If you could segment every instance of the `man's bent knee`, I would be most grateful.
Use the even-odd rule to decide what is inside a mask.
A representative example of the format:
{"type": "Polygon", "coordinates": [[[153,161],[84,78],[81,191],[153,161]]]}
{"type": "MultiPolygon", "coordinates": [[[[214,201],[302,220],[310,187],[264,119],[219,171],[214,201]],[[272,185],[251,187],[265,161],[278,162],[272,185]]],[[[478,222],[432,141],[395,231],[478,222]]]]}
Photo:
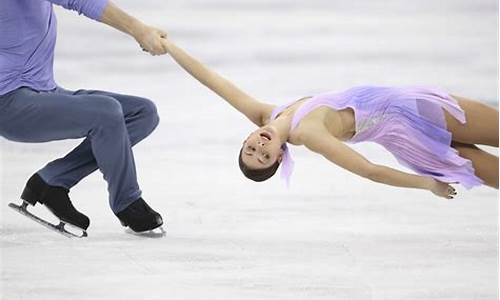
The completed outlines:
{"type": "Polygon", "coordinates": [[[124,123],[124,117],[122,107],[120,103],[112,97],[98,95],[100,96],[94,96],[93,103],[90,105],[96,105],[96,121],[101,125],[106,125],[118,123],[124,123]]]}
{"type": "Polygon", "coordinates": [[[160,119],[158,113],[157,108],[154,102],[148,99],[144,98],[143,97],[141,103],[142,107],[141,111],[143,115],[143,116],[148,122],[148,131],[151,132],[158,126],[160,119]]]}

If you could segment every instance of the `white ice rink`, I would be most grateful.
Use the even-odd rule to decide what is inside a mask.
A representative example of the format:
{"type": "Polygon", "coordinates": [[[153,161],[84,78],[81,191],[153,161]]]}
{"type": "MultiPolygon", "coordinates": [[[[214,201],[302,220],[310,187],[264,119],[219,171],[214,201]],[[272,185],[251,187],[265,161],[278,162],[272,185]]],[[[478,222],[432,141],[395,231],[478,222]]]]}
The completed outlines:
{"type": "MultiPolygon", "coordinates": [[[[8,202],[17,201],[27,178],[46,163],[65,154],[81,141],[74,140],[41,144],[19,144],[0,139],[1,154],[0,247],[0,298],[6,300],[168,299],[173,300],[206,299],[245,299],[268,300],[290,299],[463,300],[498,300],[498,191],[484,187],[467,191],[458,186],[458,198],[450,202],[434,197],[430,192],[393,188],[356,177],[301,148],[292,147],[297,165],[290,190],[277,177],[261,185],[244,180],[237,166],[237,155],[242,139],[254,128],[228,105],[184,73],[169,57],[151,57],[141,51],[131,38],[81,16],[58,8],[59,31],[55,68],[57,82],[68,89],[93,88],[145,96],[156,101],[161,117],[160,126],[149,138],[133,148],[144,198],[165,217],[167,235],[159,240],[126,234],[107,204],[106,186],[100,171],[91,175],[70,191],[74,204],[91,218],[88,239],[72,240],[53,233],[7,208],[8,202]]],[[[115,0],[131,14],[167,30],[174,41],[255,96],[279,104],[324,91],[345,89],[358,84],[404,85],[421,84],[440,86],[455,94],[476,98],[498,107],[498,2],[494,0],[419,0],[376,0],[368,1],[322,0],[301,1],[287,0],[115,0]]],[[[380,147],[369,143],[354,146],[371,161],[403,169],[380,147]]],[[[39,205],[33,211],[49,216],[39,205]]]]}

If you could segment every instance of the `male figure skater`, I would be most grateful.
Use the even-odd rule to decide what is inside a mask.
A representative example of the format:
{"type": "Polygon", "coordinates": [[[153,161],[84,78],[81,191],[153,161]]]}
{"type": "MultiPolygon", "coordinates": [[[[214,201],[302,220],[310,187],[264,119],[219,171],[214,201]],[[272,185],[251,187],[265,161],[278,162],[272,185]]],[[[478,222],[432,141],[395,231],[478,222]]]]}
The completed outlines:
{"type": "Polygon", "coordinates": [[[108,0],[1,0],[0,5],[0,135],[9,140],[20,142],[43,142],[66,139],[85,138],[82,143],[65,156],[49,163],[29,179],[21,195],[25,204],[34,205],[38,202],[44,205],[63,222],[76,226],[86,232],[90,222],[87,216],[75,209],[68,196],[69,190],[83,178],[99,168],[108,184],[109,202],[112,210],[124,226],[128,226],[136,232],[148,231],[161,226],[163,222],[160,214],[153,210],[141,197],[141,192],[137,180],[133,155],[131,147],[149,135],[158,124],[159,118],[154,103],[148,99],[102,91],[88,90],[69,91],[58,86],[54,81],[53,72],[54,49],[56,40],[56,17],[53,10],[53,4],[59,5],[111,26],[132,36],[143,50],[153,55],[161,55],[167,52],[160,40],[167,35],[163,31],[149,26],[129,15],[108,0]]]}

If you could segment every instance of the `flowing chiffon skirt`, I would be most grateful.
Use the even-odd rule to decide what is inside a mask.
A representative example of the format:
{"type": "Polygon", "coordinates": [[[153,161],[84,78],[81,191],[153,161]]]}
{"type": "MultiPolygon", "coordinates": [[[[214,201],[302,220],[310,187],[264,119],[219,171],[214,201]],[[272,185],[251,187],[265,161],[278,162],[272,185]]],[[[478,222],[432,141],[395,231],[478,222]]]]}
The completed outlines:
{"type": "Polygon", "coordinates": [[[482,180],[475,175],[471,161],[459,156],[457,150],[451,147],[452,135],[447,129],[443,109],[449,113],[462,124],[466,124],[466,116],[455,99],[441,89],[428,87],[383,87],[362,86],[352,88],[340,93],[329,93],[321,94],[310,99],[297,110],[292,121],[292,130],[304,116],[319,106],[327,106],[337,109],[352,108],[355,114],[356,122],[356,134],[351,138],[350,143],[369,142],[378,143],[394,155],[398,162],[419,174],[430,176],[440,181],[450,183],[458,182],[468,189],[483,184],[482,180]]]}

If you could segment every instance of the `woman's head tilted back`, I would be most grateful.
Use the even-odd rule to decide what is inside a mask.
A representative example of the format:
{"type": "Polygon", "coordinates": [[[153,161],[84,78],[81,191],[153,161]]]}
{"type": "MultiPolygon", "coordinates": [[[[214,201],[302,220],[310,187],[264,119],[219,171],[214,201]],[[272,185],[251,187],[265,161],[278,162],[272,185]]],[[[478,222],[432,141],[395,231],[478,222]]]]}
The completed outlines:
{"type": "Polygon", "coordinates": [[[283,151],[281,142],[278,134],[274,128],[269,126],[264,126],[251,133],[244,142],[239,154],[239,165],[241,170],[246,177],[254,181],[260,182],[266,180],[274,175],[278,168],[282,159],[283,151]]]}

